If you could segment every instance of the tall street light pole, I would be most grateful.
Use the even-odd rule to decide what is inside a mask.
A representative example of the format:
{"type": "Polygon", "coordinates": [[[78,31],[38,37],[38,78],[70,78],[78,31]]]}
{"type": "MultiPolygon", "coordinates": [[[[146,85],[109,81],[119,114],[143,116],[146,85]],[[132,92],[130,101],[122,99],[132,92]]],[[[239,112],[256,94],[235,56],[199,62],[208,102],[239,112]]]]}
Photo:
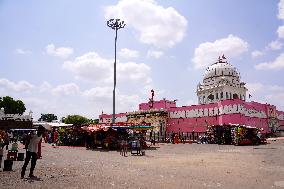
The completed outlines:
{"type": "Polygon", "coordinates": [[[126,24],[122,20],[118,19],[109,19],[111,20],[107,21],[107,26],[114,30],[115,30],[115,53],[114,70],[114,81],[113,98],[113,110],[112,121],[112,125],[116,124],[115,123],[115,97],[116,81],[116,52],[117,36],[117,31],[122,28],[124,28],[126,24]]]}

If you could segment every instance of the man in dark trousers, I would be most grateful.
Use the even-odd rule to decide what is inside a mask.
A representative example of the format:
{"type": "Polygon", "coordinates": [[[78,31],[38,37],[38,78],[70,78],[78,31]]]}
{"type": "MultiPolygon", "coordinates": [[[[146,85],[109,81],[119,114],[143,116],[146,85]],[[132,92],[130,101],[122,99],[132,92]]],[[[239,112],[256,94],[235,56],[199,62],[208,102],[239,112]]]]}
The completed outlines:
{"type": "Polygon", "coordinates": [[[31,166],[30,170],[29,177],[33,178],[34,177],[33,172],[36,165],[36,162],[38,158],[37,156],[38,150],[38,145],[41,139],[42,139],[42,135],[44,131],[44,127],[39,127],[37,133],[38,134],[32,134],[32,135],[29,141],[27,149],[26,156],[24,164],[22,168],[21,174],[21,178],[24,178],[25,173],[27,165],[28,165],[30,160],[31,160],[31,166]]]}

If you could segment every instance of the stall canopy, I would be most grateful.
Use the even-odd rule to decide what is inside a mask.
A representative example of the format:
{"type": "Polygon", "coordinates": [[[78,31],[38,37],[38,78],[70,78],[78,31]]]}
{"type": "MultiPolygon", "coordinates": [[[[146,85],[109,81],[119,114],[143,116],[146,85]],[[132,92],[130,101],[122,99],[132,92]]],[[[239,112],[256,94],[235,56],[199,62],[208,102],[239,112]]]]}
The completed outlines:
{"type": "Polygon", "coordinates": [[[41,123],[34,123],[34,126],[38,126],[40,125],[44,127],[45,129],[50,130],[54,127],[70,127],[74,125],[72,124],[68,124],[57,122],[45,122],[41,123]]]}
{"type": "Polygon", "coordinates": [[[135,126],[130,126],[129,129],[138,130],[148,130],[153,129],[153,126],[145,125],[133,125],[135,126]]]}
{"type": "Polygon", "coordinates": [[[90,124],[92,125],[82,127],[82,129],[90,131],[107,130],[111,127],[112,129],[119,130],[127,130],[125,129],[137,130],[141,131],[144,130],[144,131],[148,130],[153,129],[153,126],[145,125],[137,125],[125,126],[115,125],[111,126],[103,124],[90,124]]]}

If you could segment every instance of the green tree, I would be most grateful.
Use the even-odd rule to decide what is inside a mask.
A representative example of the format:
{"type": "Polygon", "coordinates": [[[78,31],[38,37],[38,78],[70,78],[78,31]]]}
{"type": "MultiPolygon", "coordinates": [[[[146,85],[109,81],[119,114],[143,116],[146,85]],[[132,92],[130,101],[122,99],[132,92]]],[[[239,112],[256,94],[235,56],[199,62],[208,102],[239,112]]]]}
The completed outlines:
{"type": "Polygon", "coordinates": [[[21,100],[15,100],[11,97],[10,96],[6,96],[4,97],[0,97],[0,108],[4,108],[5,113],[8,114],[18,114],[22,115],[25,111],[26,110],[25,105],[21,100]]]}
{"type": "Polygon", "coordinates": [[[89,119],[89,123],[98,124],[99,123],[99,119],[89,119]]]}
{"type": "Polygon", "coordinates": [[[41,116],[38,121],[52,122],[53,120],[57,120],[57,116],[54,114],[41,114],[41,116]]]}
{"type": "Polygon", "coordinates": [[[89,119],[83,116],[77,115],[68,115],[63,121],[65,122],[63,123],[70,124],[79,125],[87,123],[89,123],[89,119]]]}
{"type": "Polygon", "coordinates": [[[17,100],[16,103],[16,112],[22,115],[25,111],[26,110],[25,105],[21,100],[17,100]]]}

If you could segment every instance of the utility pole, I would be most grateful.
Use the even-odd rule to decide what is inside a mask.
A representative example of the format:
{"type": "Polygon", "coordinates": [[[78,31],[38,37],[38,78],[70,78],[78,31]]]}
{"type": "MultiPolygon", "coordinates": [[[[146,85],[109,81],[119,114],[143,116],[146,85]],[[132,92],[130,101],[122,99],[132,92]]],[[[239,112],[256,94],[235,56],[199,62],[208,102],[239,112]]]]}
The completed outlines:
{"type": "Polygon", "coordinates": [[[107,26],[114,30],[115,30],[115,53],[114,70],[114,80],[113,97],[113,108],[112,123],[112,127],[115,123],[115,97],[116,81],[116,52],[117,36],[117,31],[122,28],[124,28],[126,24],[122,20],[118,19],[109,19],[111,20],[107,21],[107,26]]]}

